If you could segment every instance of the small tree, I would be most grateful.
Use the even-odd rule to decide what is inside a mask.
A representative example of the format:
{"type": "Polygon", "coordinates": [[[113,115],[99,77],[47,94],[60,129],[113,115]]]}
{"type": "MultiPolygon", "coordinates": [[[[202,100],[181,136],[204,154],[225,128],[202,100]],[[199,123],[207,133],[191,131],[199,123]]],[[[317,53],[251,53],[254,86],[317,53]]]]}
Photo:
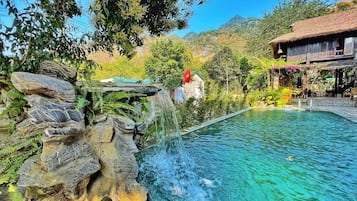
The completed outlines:
{"type": "Polygon", "coordinates": [[[166,88],[171,89],[178,87],[181,83],[184,70],[191,61],[192,60],[192,56],[187,47],[181,43],[172,41],[171,39],[166,39],[162,38],[152,45],[151,48],[152,55],[145,60],[145,67],[147,75],[152,79],[163,84],[166,88]]]}
{"type": "Polygon", "coordinates": [[[233,81],[237,81],[240,77],[239,78],[240,73],[240,69],[238,61],[235,58],[231,49],[227,47],[225,47],[217,53],[213,58],[213,59],[205,64],[205,68],[208,73],[210,78],[217,81],[223,85],[226,85],[226,92],[228,95],[229,89],[229,83],[233,81]]]}
{"type": "Polygon", "coordinates": [[[239,64],[241,72],[241,77],[240,82],[241,80],[240,84],[243,86],[247,84],[246,81],[247,83],[247,78],[254,66],[252,66],[249,62],[248,58],[246,57],[241,57],[243,58],[239,59],[239,64]]]}

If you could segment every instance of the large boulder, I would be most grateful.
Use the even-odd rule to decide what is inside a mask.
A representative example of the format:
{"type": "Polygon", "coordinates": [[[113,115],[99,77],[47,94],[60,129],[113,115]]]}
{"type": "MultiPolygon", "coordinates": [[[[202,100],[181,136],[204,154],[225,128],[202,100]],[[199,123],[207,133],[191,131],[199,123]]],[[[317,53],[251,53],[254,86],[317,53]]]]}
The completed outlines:
{"type": "Polygon", "coordinates": [[[20,176],[17,184],[19,187],[30,188],[45,188],[45,189],[57,186],[62,185],[70,198],[75,199],[81,196],[85,191],[91,175],[95,174],[96,172],[100,170],[101,166],[97,157],[88,143],[83,140],[79,140],[68,145],[61,143],[44,143],[43,150],[40,157],[36,156],[26,160],[18,172],[20,176]]]}
{"type": "MultiPolygon", "coordinates": [[[[45,143],[43,146],[43,151],[41,155],[41,160],[46,171],[53,172],[53,173],[57,172],[63,168],[68,169],[67,167],[72,167],[78,169],[80,165],[84,165],[86,161],[90,164],[98,162],[98,159],[94,153],[90,145],[83,140],[79,140],[69,145],[62,143],[61,144],[55,143],[45,143]]],[[[101,167],[96,165],[94,166],[98,168],[95,172],[101,167]]]]}
{"type": "Polygon", "coordinates": [[[38,124],[44,122],[60,122],[75,121],[79,122],[83,119],[83,115],[80,111],[76,109],[74,103],[65,103],[61,101],[55,99],[43,97],[38,95],[31,95],[25,97],[25,99],[31,107],[27,112],[30,120],[34,123],[38,124]]]}
{"type": "Polygon", "coordinates": [[[112,178],[119,182],[122,182],[135,180],[138,174],[138,166],[135,158],[134,153],[138,151],[133,139],[135,124],[132,120],[121,116],[112,115],[108,115],[104,122],[99,122],[92,127],[89,132],[90,137],[89,141],[93,148],[96,155],[100,158],[101,164],[103,164],[101,171],[104,176],[108,178],[112,178]]]}
{"type": "MultiPolygon", "coordinates": [[[[82,196],[86,191],[86,187],[89,181],[90,176],[96,172],[100,169],[100,165],[97,159],[92,157],[79,157],[69,162],[63,166],[58,166],[58,168],[53,171],[47,171],[43,166],[43,164],[38,156],[33,157],[28,159],[21,167],[18,172],[20,177],[17,183],[19,187],[28,189],[28,190],[40,188],[44,189],[48,189],[55,188],[58,186],[63,186],[65,190],[68,197],[72,199],[76,199],[82,196]]],[[[35,194],[28,198],[36,199],[38,195],[35,194]]],[[[27,191],[28,194],[31,191],[27,191]]]]}
{"type": "Polygon", "coordinates": [[[63,64],[52,61],[47,60],[40,63],[40,74],[49,76],[55,78],[67,81],[72,83],[73,84],[76,82],[77,72],[69,67],[63,64]]]}
{"type": "Polygon", "coordinates": [[[76,99],[75,94],[75,90],[72,84],[66,81],[61,80],[47,76],[25,72],[14,72],[11,76],[11,81],[16,89],[26,94],[38,94],[43,95],[54,98],[57,98],[63,101],[70,102],[75,102],[76,99]]]}
{"type": "Polygon", "coordinates": [[[116,146],[119,145],[123,145],[118,136],[119,135],[114,135],[113,142],[111,143],[101,143],[97,144],[93,147],[100,160],[104,167],[100,170],[105,177],[115,179],[119,183],[124,183],[135,180],[138,174],[138,166],[134,154],[130,153],[130,150],[126,151],[116,146]]]}

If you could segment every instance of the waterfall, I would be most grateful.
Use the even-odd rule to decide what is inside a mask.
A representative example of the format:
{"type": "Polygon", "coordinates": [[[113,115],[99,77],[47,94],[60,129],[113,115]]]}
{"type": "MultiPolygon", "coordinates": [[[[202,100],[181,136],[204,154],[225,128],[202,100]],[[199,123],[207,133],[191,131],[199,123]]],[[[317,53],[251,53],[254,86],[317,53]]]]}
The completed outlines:
{"type": "Polygon", "coordinates": [[[200,184],[200,179],[195,172],[195,166],[194,162],[189,156],[184,147],[177,121],[175,113],[175,108],[168,94],[165,90],[161,90],[158,94],[153,97],[152,102],[152,106],[157,116],[156,123],[157,146],[154,147],[140,154],[139,159],[139,164],[140,168],[139,179],[140,183],[144,185],[148,188],[151,199],[155,201],[161,200],[180,201],[186,201],[193,200],[198,201],[209,200],[208,195],[200,184]]]}

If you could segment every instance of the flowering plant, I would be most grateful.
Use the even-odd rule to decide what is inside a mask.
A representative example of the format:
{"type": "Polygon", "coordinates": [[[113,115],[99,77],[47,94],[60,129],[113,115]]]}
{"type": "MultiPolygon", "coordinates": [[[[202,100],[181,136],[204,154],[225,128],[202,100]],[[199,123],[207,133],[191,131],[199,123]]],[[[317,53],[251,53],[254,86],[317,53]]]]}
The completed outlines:
{"type": "Polygon", "coordinates": [[[273,66],[272,68],[273,70],[280,69],[285,69],[286,71],[290,71],[295,72],[299,69],[303,67],[302,66],[296,65],[286,65],[284,66],[273,66]]]}

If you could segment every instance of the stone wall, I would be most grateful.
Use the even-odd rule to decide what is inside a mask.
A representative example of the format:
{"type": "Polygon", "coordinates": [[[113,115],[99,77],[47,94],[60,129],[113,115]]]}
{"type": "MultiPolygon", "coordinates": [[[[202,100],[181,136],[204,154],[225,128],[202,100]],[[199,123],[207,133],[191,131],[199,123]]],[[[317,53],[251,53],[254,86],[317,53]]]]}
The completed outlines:
{"type": "Polygon", "coordinates": [[[51,61],[47,61],[41,64],[41,74],[35,74],[23,72],[14,72],[11,76],[11,80],[16,89],[24,93],[29,108],[25,108],[27,118],[18,124],[15,131],[12,135],[30,136],[40,132],[44,134],[42,138],[43,144],[41,156],[34,156],[25,161],[19,171],[20,176],[17,184],[24,191],[26,199],[41,200],[89,200],[147,200],[147,191],[144,187],[137,183],[135,179],[138,173],[138,166],[135,159],[134,153],[138,151],[133,139],[137,124],[130,119],[121,116],[104,114],[95,118],[93,125],[87,126],[84,121],[84,114],[75,107],[76,96],[74,84],[76,80],[76,72],[65,66],[51,61]]]}

